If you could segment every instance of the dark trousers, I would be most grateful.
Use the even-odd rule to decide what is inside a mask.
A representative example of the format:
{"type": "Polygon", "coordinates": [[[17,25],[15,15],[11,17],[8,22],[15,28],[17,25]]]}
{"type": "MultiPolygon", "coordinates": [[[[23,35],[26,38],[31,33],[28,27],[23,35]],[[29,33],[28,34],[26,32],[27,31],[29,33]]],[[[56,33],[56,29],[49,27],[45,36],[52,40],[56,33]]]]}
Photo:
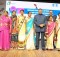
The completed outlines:
{"type": "Polygon", "coordinates": [[[41,45],[42,49],[45,49],[45,44],[44,35],[45,33],[44,32],[36,32],[36,49],[39,49],[39,41],[40,33],[41,33],[41,45]]]}

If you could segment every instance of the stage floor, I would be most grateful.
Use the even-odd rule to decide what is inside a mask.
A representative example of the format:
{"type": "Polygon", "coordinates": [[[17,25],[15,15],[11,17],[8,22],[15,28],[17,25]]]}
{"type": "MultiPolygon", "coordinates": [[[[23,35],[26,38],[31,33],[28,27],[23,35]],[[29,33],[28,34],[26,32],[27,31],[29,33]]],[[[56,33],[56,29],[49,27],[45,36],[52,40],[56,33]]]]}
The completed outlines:
{"type": "Polygon", "coordinates": [[[60,57],[60,51],[52,50],[54,51],[49,51],[45,50],[47,51],[39,50],[10,50],[8,51],[0,51],[0,57],[60,57]]]}

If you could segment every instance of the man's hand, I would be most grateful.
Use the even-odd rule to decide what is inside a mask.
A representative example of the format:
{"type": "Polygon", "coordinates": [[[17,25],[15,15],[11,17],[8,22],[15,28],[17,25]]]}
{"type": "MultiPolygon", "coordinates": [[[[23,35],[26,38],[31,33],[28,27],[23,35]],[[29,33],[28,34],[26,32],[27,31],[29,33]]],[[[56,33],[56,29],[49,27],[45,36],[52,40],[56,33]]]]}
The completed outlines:
{"type": "Polygon", "coordinates": [[[40,27],[43,27],[44,25],[45,24],[40,24],[40,27]]]}

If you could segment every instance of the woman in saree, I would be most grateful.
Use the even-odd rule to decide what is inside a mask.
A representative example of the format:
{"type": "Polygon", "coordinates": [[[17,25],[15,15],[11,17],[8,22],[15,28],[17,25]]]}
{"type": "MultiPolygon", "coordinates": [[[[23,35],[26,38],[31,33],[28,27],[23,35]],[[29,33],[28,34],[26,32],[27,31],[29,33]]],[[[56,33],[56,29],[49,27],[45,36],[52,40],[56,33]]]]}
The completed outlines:
{"type": "Polygon", "coordinates": [[[31,17],[32,13],[30,12],[28,12],[28,17],[25,19],[27,20],[26,23],[26,38],[27,40],[26,45],[26,49],[29,50],[35,49],[34,40],[34,34],[33,21],[34,19],[31,17]]]}
{"type": "Polygon", "coordinates": [[[51,50],[53,49],[53,42],[54,34],[55,26],[55,22],[51,21],[53,20],[52,16],[50,17],[49,18],[49,19],[47,23],[46,32],[45,31],[47,40],[46,43],[46,49],[51,50]]]}
{"type": "Polygon", "coordinates": [[[9,50],[10,48],[10,39],[11,27],[11,19],[8,15],[8,12],[6,11],[4,11],[4,15],[0,17],[0,49],[3,50],[9,50]]]}
{"type": "Polygon", "coordinates": [[[24,14],[24,10],[20,10],[20,14],[17,18],[17,22],[18,30],[18,49],[19,49],[23,48],[24,50],[25,44],[25,38],[26,26],[25,18],[24,14]]]}
{"type": "Polygon", "coordinates": [[[56,46],[57,50],[60,50],[60,12],[58,15],[58,19],[56,19],[56,28],[57,40],[56,46]]]}
{"type": "Polygon", "coordinates": [[[12,11],[12,17],[11,15],[12,23],[12,30],[11,35],[12,33],[11,37],[12,35],[11,40],[11,46],[14,50],[15,47],[16,50],[18,46],[17,42],[18,44],[18,38],[17,25],[17,20],[16,11],[12,11]]]}

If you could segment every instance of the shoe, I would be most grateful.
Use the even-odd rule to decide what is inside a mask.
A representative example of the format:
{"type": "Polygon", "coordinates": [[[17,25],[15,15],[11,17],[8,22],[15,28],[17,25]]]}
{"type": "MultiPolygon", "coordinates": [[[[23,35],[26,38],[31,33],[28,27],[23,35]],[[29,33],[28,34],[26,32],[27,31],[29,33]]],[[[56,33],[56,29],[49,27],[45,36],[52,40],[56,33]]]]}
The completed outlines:
{"type": "Polygon", "coordinates": [[[44,48],[42,48],[42,50],[47,50],[44,48]]]}
{"type": "Polygon", "coordinates": [[[39,48],[36,48],[37,51],[39,48]]]}

